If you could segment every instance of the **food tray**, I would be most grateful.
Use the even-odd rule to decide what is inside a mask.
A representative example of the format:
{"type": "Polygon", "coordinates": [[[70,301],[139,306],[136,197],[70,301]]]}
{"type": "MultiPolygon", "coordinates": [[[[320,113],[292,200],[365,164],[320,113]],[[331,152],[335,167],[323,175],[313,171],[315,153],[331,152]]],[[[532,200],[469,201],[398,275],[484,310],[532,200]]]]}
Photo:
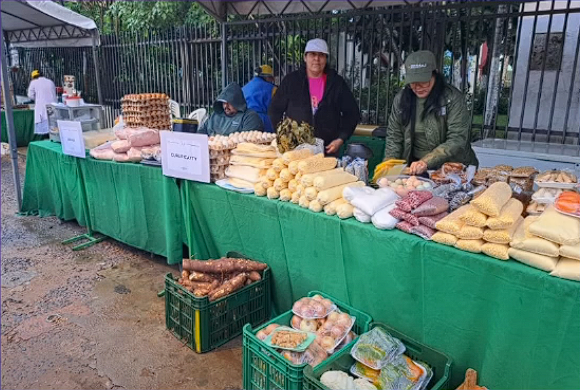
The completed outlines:
{"type": "Polygon", "coordinates": [[[579,187],[579,183],[571,183],[551,182],[541,182],[535,181],[534,183],[539,187],[544,188],[565,189],[574,189],[579,187]]]}
{"type": "Polygon", "coordinates": [[[293,351],[298,352],[302,352],[306,350],[309,346],[316,338],[316,334],[302,331],[296,330],[290,327],[284,326],[280,326],[273,331],[264,341],[265,344],[272,348],[277,349],[281,349],[293,351]],[[301,333],[306,335],[308,337],[300,344],[294,348],[283,347],[278,345],[272,344],[272,338],[276,332],[280,331],[286,331],[296,333],[301,333]]]}
{"type": "MultiPolygon", "coordinates": [[[[171,273],[167,274],[165,278],[165,307],[166,327],[179,339],[195,352],[200,353],[210,351],[224,344],[241,334],[245,325],[250,326],[258,326],[270,317],[271,307],[271,272],[269,267],[263,271],[261,280],[244,287],[239,291],[210,303],[208,297],[198,298],[175,281],[171,273]]],[[[248,258],[236,252],[229,252],[226,257],[248,258]]]]}
{"type": "MultiPolygon", "coordinates": [[[[273,323],[282,324],[289,324],[294,313],[289,311],[256,328],[252,329],[252,325],[248,324],[244,327],[243,334],[243,389],[248,390],[297,390],[302,389],[304,376],[304,368],[308,366],[306,363],[297,365],[290,362],[274,349],[266,345],[255,336],[257,332],[273,323]]],[[[357,335],[368,331],[372,320],[369,315],[341,302],[326,294],[316,291],[308,293],[309,297],[319,294],[326,298],[330,299],[345,313],[358,317],[352,329],[357,335]]],[[[354,340],[350,345],[354,345],[354,340]]]]}
{"type": "MultiPolygon", "coordinates": [[[[430,367],[433,372],[433,376],[426,387],[427,389],[438,390],[449,388],[452,360],[444,354],[424,345],[393,329],[381,323],[373,323],[370,328],[380,327],[386,330],[393,336],[402,341],[406,348],[405,354],[418,363],[424,362],[430,367]]],[[[320,382],[320,378],[325,371],[336,370],[343,371],[348,373],[355,361],[349,353],[354,345],[354,341],[339,352],[333,355],[315,368],[307,366],[304,371],[303,390],[327,390],[328,388],[320,382]]]]}

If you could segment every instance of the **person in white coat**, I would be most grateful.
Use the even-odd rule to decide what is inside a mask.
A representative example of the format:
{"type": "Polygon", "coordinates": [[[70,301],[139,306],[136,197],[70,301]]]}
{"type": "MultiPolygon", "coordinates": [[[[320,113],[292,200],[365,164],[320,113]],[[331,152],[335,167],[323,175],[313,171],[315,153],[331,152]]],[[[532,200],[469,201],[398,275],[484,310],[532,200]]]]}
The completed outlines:
{"type": "Polygon", "coordinates": [[[34,70],[31,75],[32,79],[29,86],[27,95],[31,99],[35,101],[35,107],[34,111],[35,117],[35,134],[48,134],[49,132],[48,117],[46,108],[46,104],[51,103],[57,103],[56,87],[53,81],[47,78],[43,77],[42,73],[38,70],[34,70]]]}

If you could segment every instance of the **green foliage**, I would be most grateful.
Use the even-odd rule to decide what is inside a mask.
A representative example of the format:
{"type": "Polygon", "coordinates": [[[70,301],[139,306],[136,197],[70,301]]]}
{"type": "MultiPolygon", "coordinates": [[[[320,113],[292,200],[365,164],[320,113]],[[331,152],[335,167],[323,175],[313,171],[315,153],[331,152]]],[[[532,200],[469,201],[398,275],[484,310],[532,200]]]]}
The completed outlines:
{"type": "MultiPolygon", "coordinates": [[[[473,103],[473,109],[474,115],[482,115],[484,111],[486,102],[485,100],[486,94],[486,90],[480,87],[475,94],[475,97],[473,103]]],[[[498,115],[504,115],[508,114],[510,91],[510,87],[504,87],[500,93],[500,96],[498,102],[498,115]]]]}

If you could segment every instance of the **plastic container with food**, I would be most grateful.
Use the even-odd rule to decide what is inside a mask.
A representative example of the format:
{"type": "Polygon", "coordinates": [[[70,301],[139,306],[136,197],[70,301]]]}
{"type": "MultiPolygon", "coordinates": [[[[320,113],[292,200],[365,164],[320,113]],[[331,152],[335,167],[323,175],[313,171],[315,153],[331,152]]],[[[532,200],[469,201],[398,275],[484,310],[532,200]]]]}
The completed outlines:
{"type": "Polygon", "coordinates": [[[329,299],[320,296],[316,296],[302,298],[293,304],[292,310],[294,314],[305,319],[314,319],[323,318],[327,317],[330,313],[337,309],[336,305],[329,299]]]}
{"type": "Polygon", "coordinates": [[[348,335],[356,321],[356,317],[350,315],[346,313],[342,313],[339,311],[332,311],[326,319],[326,320],[316,332],[316,340],[327,353],[332,354],[342,342],[344,338],[348,335]]]}
{"type": "Polygon", "coordinates": [[[316,336],[315,334],[307,332],[298,331],[289,327],[281,326],[273,330],[272,333],[263,340],[265,344],[273,348],[301,352],[305,351],[311,343],[315,340],[316,336]]]}
{"type": "Polygon", "coordinates": [[[535,183],[538,187],[542,187],[564,189],[575,189],[578,185],[578,179],[576,174],[570,170],[565,169],[563,170],[553,170],[545,171],[537,175],[535,179],[535,183]]]}
{"type": "Polygon", "coordinates": [[[403,343],[385,330],[377,327],[359,337],[359,339],[352,348],[351,354],[354,359],[373,369],[380,370],[400,355],[405,352],[405,347],[403,343]]]}
{"type": "Polygon", "coordinates": [[[580,194],[573,192],[569,191],[565,191],[560,194],[555,203],[556,210],[564,214],[580,218],[580,194]]]}
{"type": "Polygon", "coordinates": [[[399,196],[404,197],[411,191],[431,191],[435,187],[435,183],[431,180],[417,176],[401,175],[396,176],[386,176],[378,180],[377,183],[379,187],[389,187],[395,191],[399,196]]]}
{"type": "Polygon", "coordinates": [[[542,187],[532,195],[532,199],[538,203],[545,204],[551,204],[555,203],[558,197],[563,191],[562,189],[554,188],[542,187]]]}

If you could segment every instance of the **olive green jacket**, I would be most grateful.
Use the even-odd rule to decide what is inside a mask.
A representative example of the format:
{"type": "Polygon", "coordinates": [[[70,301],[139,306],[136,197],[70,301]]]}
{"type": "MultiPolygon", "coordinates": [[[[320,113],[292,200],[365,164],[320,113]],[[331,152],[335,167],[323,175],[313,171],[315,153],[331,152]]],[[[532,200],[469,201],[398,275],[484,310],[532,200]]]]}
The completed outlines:
{"type": "MultiPolygon", "coordinates": [[[[463,94],[457,89],[451,86],[447,86],[444,94],[445,102],[443,111],[446,115],[436,115],[432,112],[424,119],[424,128],[431,151],[422,160],[426,162],[429,169],[439,169],[445,162],[459,162],[465,165],[478,165],[478,161],[471,147],[470,124],[470,117],[463,94]]],[[[395,96],[388,124],[386,139],[385,160],[394,159],[405,159],[408,163],[412,158],[411,122],[406,126],[402,125],[400,106],[400,101],[403,90],[395,96]]]]}

